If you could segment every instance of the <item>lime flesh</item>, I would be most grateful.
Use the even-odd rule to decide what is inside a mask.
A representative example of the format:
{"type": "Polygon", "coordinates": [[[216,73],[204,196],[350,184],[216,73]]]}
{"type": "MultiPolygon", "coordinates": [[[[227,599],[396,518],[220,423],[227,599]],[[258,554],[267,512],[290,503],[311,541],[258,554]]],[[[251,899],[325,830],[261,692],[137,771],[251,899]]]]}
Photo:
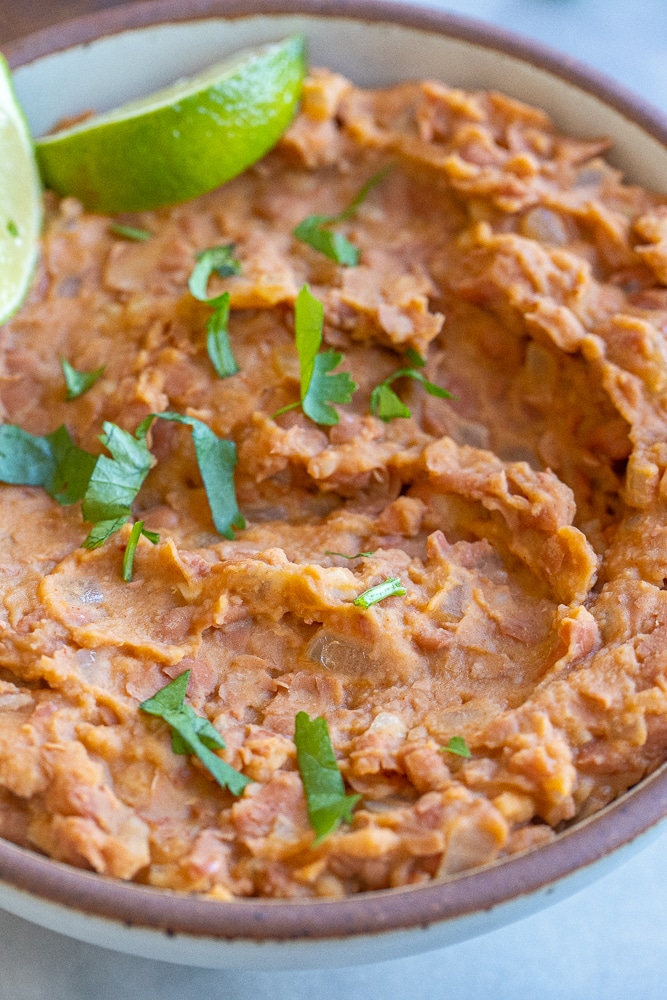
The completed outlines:
{"type": "Polygon", "coordinates": [[[13,90],[9,69],[4,57],[0,56],[0,324],[6,321],[16,310],[24,299],[31,281],[37,256],[42,214],[41,188],[29,131],[13,90]]]}
{"type": "Polygon", "coordinates": [[[144,210],[188,200],[212,189],[242,172],[272,148],[295,115],[305,69],[304,39],[295,35],[282,41],[243,52],[196,75],[150,95],[36,141],[37,158],[44,183],[58,193],[78,197],[89,210],[107,213],[144,210]]]}

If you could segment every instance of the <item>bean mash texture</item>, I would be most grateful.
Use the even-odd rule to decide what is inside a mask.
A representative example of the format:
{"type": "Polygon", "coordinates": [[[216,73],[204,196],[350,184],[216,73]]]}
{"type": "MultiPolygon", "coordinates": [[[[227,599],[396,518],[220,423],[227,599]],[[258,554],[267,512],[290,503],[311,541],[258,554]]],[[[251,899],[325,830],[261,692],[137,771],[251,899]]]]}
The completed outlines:
{"type": "Polygon", "coordinates": [[[247,527],[230,540],[216,534],[188,426],[156,419],[147,437],[155,463],[132,508],[159,542],[140,537],[129,584],[120,575],[130,524],[97,550],[87,551],[80,504],[62,508],[38,487],[0,485],[0,835],[61,860],[117,878],[211,896],[331,897],[445,877],[549,841],[563,825],[599,810],[667,757],[667,203],[624,181],[601,157],[607,143],[562,137],[543,113],[497,93],[466,93],[433,81],[364,92],[332,73],[315,70],[306,84],[301,113],[269,157],[216,192],[178,207],[115,220],[151,232],[150,240],[132,242],[71,200],[49,196],[40,268],[28,303],[0,332],[1,419],[43,436],[64,422],[78,446],[98,454],[105,419],[133,433],[147,414],[169,411],[194,417],[237,446],[236,493],[247,527]],[[339,352],[358,389],[334,426],[315,425],[299,408],[275,414],[299,399],[299,365],[294,336],[294,300],[305,283],[324,306],[323,350],[339,352]],[[349,821],[315,844],[296,758],[295,717],[324,717],[348,795],[360,796],[349,821]],[[218,756],[251,780],[238,797],[221,787],[193,755],[173,753],[169,727],[137,706],[189,669],[187,701],[226,741],[218,756]],[[229,340],[240,372],[220,379],[205,349],[210,308],[187,291],[196,253],[231,242],[242,273],[210,278],[209,295],[230,294],[229,340]],[[291,235],[308,214],[337,217],[371,176],[390,166],[357,210],[334,226],[360,251],[357,266],[340,266],[291,235]],[[423,374],[455,398],[431,396],[415,378],[390,383],[412,414],[385,422],[370,412],[371,391],[416,355],[426,358],[423,374]],[[79,371],[105,371],[85,394],[66,402],[61,356],[79,371]],[[354,599],[391,577],[406,591],[363,608],[354,599]],[[452,737],[465,740],[470,758],[445,750],[452,737]]]}

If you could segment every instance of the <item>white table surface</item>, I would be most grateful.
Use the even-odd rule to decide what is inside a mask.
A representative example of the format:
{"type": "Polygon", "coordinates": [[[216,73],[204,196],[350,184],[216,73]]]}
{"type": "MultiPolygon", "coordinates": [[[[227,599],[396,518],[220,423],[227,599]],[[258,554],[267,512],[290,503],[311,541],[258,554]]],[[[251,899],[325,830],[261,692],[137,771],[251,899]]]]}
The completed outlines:
{"type": "MultiPolygon", "coordinates": [[[[575,896],[518,923],[448,949],[392,962],[338,970],[292,972],[214,971],[193,969],[124,956],[75,942],[0,912],[0,1000],[258,1000],[408,1000],[597,1000],[662,1000],[667,994],[667,834],[620,869],[575,896]]],[[[667,0],[452,0],[448,3],[432,0],[430,5],[483,19],[550,44],[608,73],[667,112],[667,0]]]]}

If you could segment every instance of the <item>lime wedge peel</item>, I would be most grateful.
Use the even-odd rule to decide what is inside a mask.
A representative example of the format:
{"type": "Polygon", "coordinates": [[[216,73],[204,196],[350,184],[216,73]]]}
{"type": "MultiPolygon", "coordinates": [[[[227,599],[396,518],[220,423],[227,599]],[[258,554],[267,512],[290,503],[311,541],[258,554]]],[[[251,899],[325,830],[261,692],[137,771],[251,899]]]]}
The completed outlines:
{"type": "Polygon", "coordinates": [[[30,286],[37,258],[42,217],[42,192],[30,132],[14,91],[7,62],[0,53],[0,324],[4,323],[20,306],[30,286]]]}
{"type": "Polygon", "coordinates": [[[35,147],[44,184],[60,194],[77,196],[88,210],[109,213],[145,210],[188,200],[213,189],[243,171],[272,148],[292,120],[298,104],[305,67],[305,44],[302,36],[292,36],[276,43],[243,51],[197,75],[115,109],[38,140],[35,147]]]}

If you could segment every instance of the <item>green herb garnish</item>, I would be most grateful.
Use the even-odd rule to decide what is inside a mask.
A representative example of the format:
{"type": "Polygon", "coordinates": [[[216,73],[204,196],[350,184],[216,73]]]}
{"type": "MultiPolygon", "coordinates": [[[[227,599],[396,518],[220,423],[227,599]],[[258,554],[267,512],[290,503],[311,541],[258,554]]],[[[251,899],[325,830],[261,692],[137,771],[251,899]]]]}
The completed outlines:
{"type": "Polygon", "coordinates": [[[348,373],[328,374],[343,360],[343,354],[332,351],[318,353],[321,345],[324,312],[322,303],[312,295],[307,284],[301,288],[295,303],[295,335],[300,367],[300,402],[290,404],[278,410],[273,416],[277,416],[301,405],[305,414],[317,424],[332,425],[339,423],[339,414],[329,403],[349,403],[357,386],[348,373]]]}
{"type": "Polygon", "coordinates": [[[212,751],[225,748],[225,742],[211,723],[205,718],[198,715],[184,700],[191,671],[187,670],[151,697],[139,705],[141,711],[162,718],[172,728],[172,748],[174,753],[186,755],[195,754],[220,785],[239,797],[250,782],[249,778],[234,769],[212,751]]]}
{"type": "Polygon", "coordinates": [[[354,600],[352,604],[366,609],[375,604],[391,596],[399,596],[404,595],[406,591],[399,577],[390,577],[381,583],[365,591],[354,600]]]}
{"type": "Polygon", "coordinates": [[[246,522],[238,507],[234,483],[234,472],[237,462],[236,446],[233,441],[218,438],[206,424],[196,418],[169,412],[154,414],[149,420],[156,418],[177,422],[191,427],[197,461],[209,503],[215,527],[219,533],[230,540],[234,538],[234,529],[242,529],[246,527],[246,522]]]}
{"type": "Polygon", "coordinates": [[[345,266],[356,266],[359,260],[360,250],[340,233],[331,231],[330,227],[351,218],[372,189],[384,179],[390,168],[386,167],[371,177],[362,187],[347,207],[337,215],[329,216],[313,214],[307,217],[294,229],[293,234],[296,239],[305,243],[335,262],[345,266]]]}
{"type": "Polygon", "coordinates": [[[352,560],[360,558],[366,558],[371,557],[374,553],[374,551],[360,552],[356,554],[352,555],[345,554],[345,553],[328,550],[325,550],[324,554],[328,556],[336,556],[341,557],[348,560],[352,560]]]}
{"type": "Polygon", "coordinates": [[[226,292],[216,300],[219,304],[213,313],[207,324],[207,348],[209,357],[219,377],[225,378],[237,373],[240,369],[232,351],[228,331],[230,293],[226,292]]]}
{"type": "Polygon", "coordinates": [[[19,235],[19,230],[16,222],[12,219],[7,221],[6,229],[9,235],[17,239],[19,235]]]}
{"type": "MultiPolygon", "coordinates": [[[[419,382],[429,394],[441,398],[453,398],[451,393],[445,389],[427,380],[421,372],[412,367],[398,370],[373,389],[370,400],[370,409],[372,414],[379,417],[386,422],[399,417],[407,418],[411,416],[411,411],[400,399],[390,387],[393,382],[400,378],[409,378],[419,382]]],[[[415,351],[414,353],[423,365],[423,360],[415,351]]]]}
{"type": "Polygon", "coordinates": [[[445,747],[441,748],[441,752],[447,752],[466,758],[471,758],[471,752],[464,738],[460,736],[452,736],[445,747]]]}
{"type": "Polygon", "coordinates": [[[145,229],[117,223],[111,223],[108,230],[113,234],[132,241],[143,242],[150,240],[153,234],[145,229]]]}
{"type": "Polygon", "coordinates": [[[46,436],[35,436],[15,425],[3,423],[0,427],[0,481],[10,484],[42,487],[54,499],[63,506],[70,505],[83,497],[88,487],[89,481],[97,460],[95,456],[75,446],[64,425],[46,436]]]}
{"type": "Polygon", "coordinates": [[[122,577],[125,582],[131,582],[133,574],[133,564],[139,539],[142,535],[155,545],[159,540],[160,534],[144,529],[144,520],[135,522],[132,528],[125,551],[122,564],[122,577]]]}
{"type": "Polygon", "coordinates": [[[103,424],[104,433],[99,438],[113,456],[102,455],[98,457],[83,499],[82,511],[84,519],[95,525],[83,544],[85,548],[92,549],[99,547],[129,519],[132,505],[153,463],[153,458],[148,449],[145,438],[150,422],[142,421],[134,436],[109,421],[103,424]]]}
{"type": "Polygon", "coordinates": [[[207,249],[197,255],[197,263],[189,279],[188,283],[191,294],[197,299],[211,306],[213,313],[207,324],[207,348],[210,359],[218,375],[222,378],[228,377],[238,372],[240,369],[234,357],[229,339],[228,328],[230,296],[228,292],[209,298],[207,289],[210,276],[215,271],[221,278],[241,273],[241,264],[233,255],[234,243],[221,246],[207,249]]]}
{"type": "Polygon", "coordinates": [[[234,256],[235,244],[231,243],[226,245],[210,248],[196,254],[197,262],[189,278],[188,285],[191,294],[200,301],[216,306],[219,302],[220,296],[209,298],[207,292],[209,279],[214,272],[223,278],[241,273],[241,264],[234,256]]]}
{"type": "Polygon", "coordinates": [[[77,371],[63,356],[60,360],[66,385],[66,400],[70,401],[84,394],[97,382],[104,372],[104,366],[92,371],[86,372],[77,371]]]}
{"type": "Polygon", "coordinates": [[[426,364],[425,358],[421,355],[414,348],[410,347],[406,349],[405,355],[409,363],[411,368],[423,368],[426,364]]]}
{"type": "MultiPolygon", "coordinates": [[[[93,525],[83,544],[88,550],[100,547],[130,519],[132,505],[153,463],[153,458],[146,443],[146,436],[153,421],[157,418],[181,423],[191,428],[197,461],[216,529],[226,538],[234,539],[234,528],[242,529],[247,525],[238,507],[234,483],[234,470],[237,462],[236,447],[233,441],[218,438],[208,426],[195,418],[167,412],[147,416],[133,435],[110,422],[105,422],[100,440],[112,455],[95,456],[74,445],[64,425],[46,437],[35,436],[14,425],[0,424],[0,483],[43,487],[60,505],[69,505],[82,498],[82,517],[93,525]]],[[[151,541],[151,533],[143,531],[151,541]]]]}
{"type": "Polygon", "coordinates": [[[295,740],[298,766],[304,787],[309,821],[316,835],[315,845],[319,844],[324,838],[338,827],[343,819],[350,821],[354,807],[360,799],[361,795],[346,795],[344,784],[333,749],[326,720],[320,717],[311,720],[306,712],[300,710],[295,719],[295,740]]]}

